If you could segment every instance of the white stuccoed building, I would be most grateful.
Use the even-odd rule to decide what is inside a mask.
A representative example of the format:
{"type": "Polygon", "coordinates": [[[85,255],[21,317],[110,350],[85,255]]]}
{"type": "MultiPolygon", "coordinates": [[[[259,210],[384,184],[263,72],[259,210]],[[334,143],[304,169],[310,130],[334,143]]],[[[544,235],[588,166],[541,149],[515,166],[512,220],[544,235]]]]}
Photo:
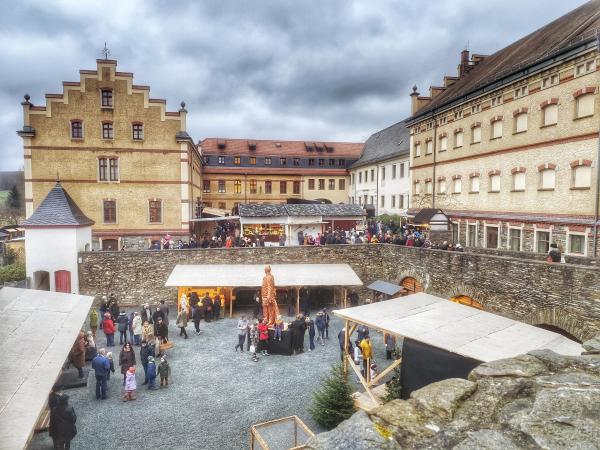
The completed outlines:
{"type": "Polygon", "coordinates": [[[404,122],[399,122],[383,130],[376,132],[366,141],[362,157],[349,168],[350,176],[349,202],[360,205],[376,216],[383,214],[397,214],[405,216],[409,205],[410,184],[409,153],[410,138],[404,122]]]}
{"type": "Polygon", "coordinates": [[[79,294],[78,275],[78,252],[91,250],[92,239],[92,226],[94,222],[83,213],[59,182],[53,187],[31,216],[24,221],[25,235],[26,272],[30,288],[34,289],[79,294]]]}

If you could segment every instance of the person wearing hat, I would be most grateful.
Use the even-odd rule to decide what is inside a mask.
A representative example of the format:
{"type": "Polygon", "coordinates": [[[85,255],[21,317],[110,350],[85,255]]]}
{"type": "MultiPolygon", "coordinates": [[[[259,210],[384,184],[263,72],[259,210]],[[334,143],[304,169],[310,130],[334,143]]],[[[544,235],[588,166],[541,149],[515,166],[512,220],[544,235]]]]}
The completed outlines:
{"type": "Polygon", "coordinates": [[[170,365],[169,364],[165,356],[161,356],[160,362],[158,366],[158,373],[160,376],[160,387],[162,388],[164,383],[164,387],[168,387],[169,381],[169,377],[171,373],[170,365]]]}
{"type": "Polygon", "coordinates": [[[104,315],[104,318],[102,322],[102,329],[105,334],[107,342],[107,347],[114,347],[114,340],[115,326],[110,312],[106,312],[104,315]]]}

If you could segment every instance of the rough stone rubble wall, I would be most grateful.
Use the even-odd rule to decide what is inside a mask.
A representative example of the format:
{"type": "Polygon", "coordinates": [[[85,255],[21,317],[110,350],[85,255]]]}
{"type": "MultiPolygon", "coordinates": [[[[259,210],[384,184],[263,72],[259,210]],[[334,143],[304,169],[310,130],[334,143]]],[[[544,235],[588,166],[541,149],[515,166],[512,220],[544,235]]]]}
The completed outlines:
{"type": "MultiPolygon", "coordinates": [[[[377,244],[315,247],[287,247],[111,252],[90,252],[80,254],[79,280],[81,294],[101,296],[113,292],[122,303],[138,304],[160,300],[175,301],[176,289],[163,286],[176,264],[266,264],[289,263],[348,263],[366,285],[378,279],[399,283],[407,276],[415,277],[423,286],[426,292],[446,298],[465,294],[482,304],[486,310],[529,323],[555,325],[583,340],[600,333],[600,271],[597,267],[567,264],[552,264],[528,259],[412,248],[381,244],[377,244]]],[[[368,293],[362,288],[359,292],[363,300],[368,293]]]]}

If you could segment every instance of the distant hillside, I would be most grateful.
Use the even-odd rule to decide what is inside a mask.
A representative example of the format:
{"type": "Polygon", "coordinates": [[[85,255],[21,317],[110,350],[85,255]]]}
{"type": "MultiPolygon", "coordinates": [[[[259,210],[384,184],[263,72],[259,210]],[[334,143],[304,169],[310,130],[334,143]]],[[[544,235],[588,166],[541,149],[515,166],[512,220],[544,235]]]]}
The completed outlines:
{"type": "Polygon", "coordinates": [[[0,191],[10,190],[13,186],[17,186],[18,189],[22,192],[24,189],[24,175],[23,171],[11,171],[1,172],[0,170],[0,191]]]}

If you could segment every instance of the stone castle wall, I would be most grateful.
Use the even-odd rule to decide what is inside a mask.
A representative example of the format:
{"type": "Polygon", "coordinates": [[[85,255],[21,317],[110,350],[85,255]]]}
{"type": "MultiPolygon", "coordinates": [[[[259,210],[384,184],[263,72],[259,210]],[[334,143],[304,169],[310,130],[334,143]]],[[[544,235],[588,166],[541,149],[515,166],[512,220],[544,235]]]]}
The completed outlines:
{"type": "Polygon", "coordinates": [[[161,300],[176,301],[176,289],[163,286],[176,264],[213,264],[348,263],[366,285],[378,279],[399,283],[407,276],[415,277],[423,286],[426,292],[446,298],[458,295],[468,295],[483,305],[486,310],[529,323],[554,325],[567,331],[582,340],[600,333],[600,271],[597,267],[571,264],[553,264],[529,259],[471,253],[461,253],[379,244],[313,247],[284,247],[111,252],[89,252],[80,254],[79,280],[81,293],[99,296],[114,292],[121,303],[137,304],[161,300]]]}

